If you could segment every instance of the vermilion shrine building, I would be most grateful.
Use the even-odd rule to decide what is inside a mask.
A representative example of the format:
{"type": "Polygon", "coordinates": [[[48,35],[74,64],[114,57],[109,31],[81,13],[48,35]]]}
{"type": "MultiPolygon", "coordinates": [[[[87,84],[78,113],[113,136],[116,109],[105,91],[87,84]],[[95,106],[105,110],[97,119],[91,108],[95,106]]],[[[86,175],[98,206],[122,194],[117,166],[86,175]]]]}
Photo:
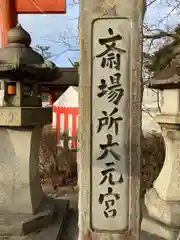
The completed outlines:
{"type": "MultiPolygon", "coordinates": [[[[78,69],[76,68],[60,68],[60,76],[58,80],[51,82],[44,82],[43,85],[43,90],[42,101],[43,107],[50,106],[53,108],[53,123],[56,122],[53,125],[53,128],[56,129],[57,139],[57,144],[59,147],[60,141],[60,137],[63,132],[61,130],[68,130],[68,135],[69,137],[73,137],[77,136],[78,120],[77,121],[78,115],[78,110],[77,106],[76,108],[70,105],[69,107],[65,106],[53,106],[53,102],[54,104],[58,98],[65,93],[69,86],[78,86],[78,69]]],[[[77,140],[73,140],[69,142],[72,148],[77,148],[77,140]]]]}
{"type": "MultiPolygon", "coordinates": [[[[53,14],[51,13],[61,14],[66,13],[66,0],[36,0],[34,5],[34,1],[16,0],[0,0],[0,7],[1,5],[0,13],[1,35],[2,42],[2,46],[5,47],[7,43],[7,33],[10,29],[15,27],[18,22],[18,14],[53,14]]],[[[69,86],[78,86],[78,68],[59,68],[59,79],[54,82],[45,82],[41,85],[43,85],[43,106],[50,105],[50,106],[65,92],[69,86]]]]}
{"type": "MultiPolygon", "coordinates": [[[[77,135],[78,121],[78,102],[76,107],[72,106],[74,105],[73,98],[71,98],[71,93],[68,97],[70,101],[67,101],[73,103],[68,106],[64,105],[61,104],[60,107],[57,103],[55,107],[53,104],[58,101],[59,101],[60,96],[64,94],[70,86],[74,87],[78,86],[78,69],[76,68],[60,68],[60,76],[58,80],[51,82],[44,82],[43,85],[43,90],[42,101],[43,107],[52,107],[53,115],[53,122],[52,127],[56,130],[57,142],[57,146],[63,146],[62,141],[60,141],[61,135],[64,131],[68,130],[68,136],[71,137],[76,137],[77,135]]],[[[77,139],[75,140],[69,141],[69,147],[75,149],[77,148],[77,139]]],[[[77,103],[77,98],[76,101],[77,103]]]]}

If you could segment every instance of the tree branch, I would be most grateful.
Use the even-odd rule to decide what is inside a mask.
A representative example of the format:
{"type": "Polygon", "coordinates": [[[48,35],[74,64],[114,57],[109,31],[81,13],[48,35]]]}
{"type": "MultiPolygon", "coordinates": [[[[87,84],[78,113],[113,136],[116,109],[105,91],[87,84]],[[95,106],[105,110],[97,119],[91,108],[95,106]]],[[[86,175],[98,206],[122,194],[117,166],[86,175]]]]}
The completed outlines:
{"type": "Polygon", "coordinates": [[[180,1],[178,1],[178,2],[169,12],[166,16],[159,21],[159,25],[160,24],[172,14],[176,9],[180,7],[180,1]]]}
{"type": "Polygon", "coordinates": [[[160,32],[156,34],[146,35],[143,36],[145,40],[146,39],[154,39],[152,40],[159,39],[165,37],[170,37],[176,40],[179,40],[180,42],[180,37],[176,36],[178,35],[174,33],[169,33],[164,31],[160,31],[160,32]]]}
{"type": "Polygon", "coordinates": [[[147,2],[147,7],[148,7],[157,1],[158,0],[154,0],[150,1],[148,4],[147,2]]]}

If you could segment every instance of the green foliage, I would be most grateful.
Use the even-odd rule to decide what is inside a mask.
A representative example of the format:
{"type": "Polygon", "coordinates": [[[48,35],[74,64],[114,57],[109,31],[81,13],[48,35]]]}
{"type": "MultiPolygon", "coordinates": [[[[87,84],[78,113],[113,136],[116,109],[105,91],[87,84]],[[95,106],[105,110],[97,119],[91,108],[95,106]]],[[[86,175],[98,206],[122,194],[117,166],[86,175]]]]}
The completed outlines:
{"type": "Polygon", "coordinates": [[[46,46],[36,45],[35,49],[34,47],[35,51],[36,51],[40,54],[41,54],[44,59],[46,60],[52,57],[52,55],[50,51],[49,52],[50,46],[46,46]]]}
{"type": "Polygon", "coordinates": [[[157,51],[155,52],[151,58],[151,59],[150,63],[145,64],[145,66],[148,70],[154,74],[154,76],[158,74],[161,70],[165,68],[170,64],[172,60],[176,58],[176,56],[179,52],[180,44],[180,25],[178,25],[175,29],[175,34],[174,34],[172,42],[163,46],[157,51]]]}
{"type": "Polygon", "coordinates": [[[76,61],[73,63],[73,67],[74,67],[78,68],[80,65],[78,61],[76,61]]]}
{"type": "Polygon", "coordinates": [[[79,61],[77,61],[73,62],[69,57],[68,59],[73,67],[76,68],[78,68],[80,65],[79,61]]]}

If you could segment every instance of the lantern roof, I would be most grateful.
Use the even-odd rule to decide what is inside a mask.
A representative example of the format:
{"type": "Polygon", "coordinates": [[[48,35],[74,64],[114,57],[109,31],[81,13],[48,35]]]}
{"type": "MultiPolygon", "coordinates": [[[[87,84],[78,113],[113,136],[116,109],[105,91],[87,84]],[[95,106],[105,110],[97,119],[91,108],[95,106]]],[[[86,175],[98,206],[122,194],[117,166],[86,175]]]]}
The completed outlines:
{"type": "Polygon", "coordinates": [[[163,90],[164,89],[171,89],[180,88],[180,55],[177,55],[176,59],[172,60],[172,62],[158,74],[157,75],[157,76],[149,81],[148,80],[147,87],[149,87],[150,88],[163,90]]]}
{"type": "Polygon", "coordinates": [[[46,60],[37,52],[32,49],[30,45],[31,43],[31,37],[27,31],[23,29],[19,23],[15,28],[10,29],[7,35],[7,46],[0,49],[0,78],[10,78],[17,79],[20,81],[24,79],[31,79],[35,81],[47,81],[45,80],[52,81],[57,79],[60,77],[60,73],[59,69],[52,61],[46,60]]]}

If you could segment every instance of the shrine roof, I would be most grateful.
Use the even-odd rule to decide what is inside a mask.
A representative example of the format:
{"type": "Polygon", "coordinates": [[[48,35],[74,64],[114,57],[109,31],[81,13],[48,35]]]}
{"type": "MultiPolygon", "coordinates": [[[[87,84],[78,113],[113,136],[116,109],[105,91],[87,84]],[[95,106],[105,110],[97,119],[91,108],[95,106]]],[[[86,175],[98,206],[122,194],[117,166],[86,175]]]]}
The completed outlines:
{"type": "Polygon", "coordinates": [[[78,70],[79,69],[71,67],[73,68],[59,68],[60,73],[61,73],[59,78],[57,80],[50,82],[46,81],[41,84],[44,86],[53,86],[51,87],[56,86],[78,86],[79,82],[78,70]]]}

